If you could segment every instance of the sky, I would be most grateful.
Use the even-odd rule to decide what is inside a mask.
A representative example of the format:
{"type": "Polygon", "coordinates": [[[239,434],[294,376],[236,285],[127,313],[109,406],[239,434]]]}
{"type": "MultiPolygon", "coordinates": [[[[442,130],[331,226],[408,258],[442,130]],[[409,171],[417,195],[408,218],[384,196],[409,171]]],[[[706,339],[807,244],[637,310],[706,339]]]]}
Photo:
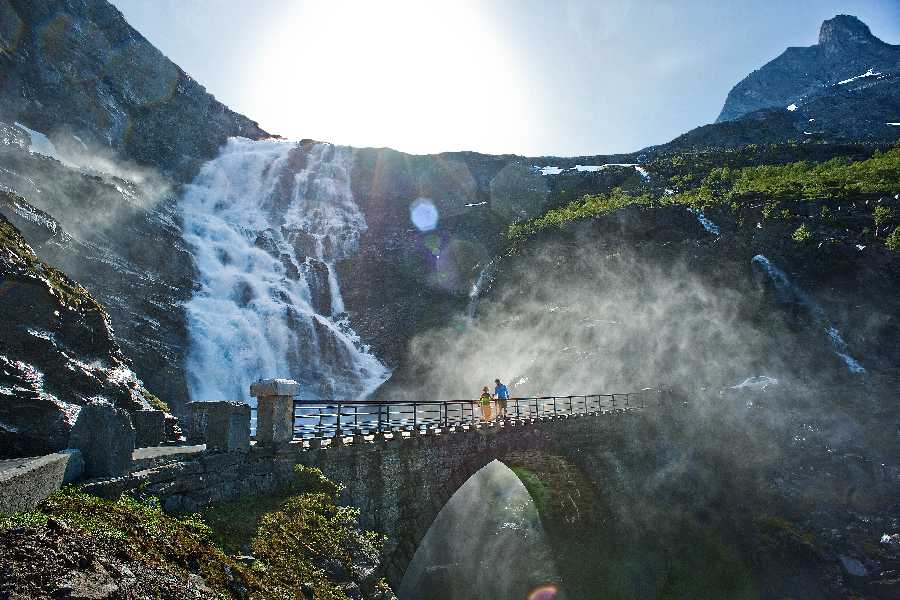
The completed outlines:
{"type": "Polygon", "coordinates": [[[307,138],[357,146],[389,147],[412,153],[470,150],[498,154],[575,156],[633,151],[669,140],[697,126],[715,121],[730,87],[789,47],[815,44],[821,22],[840,13],[857,15],[884,41],[900,45],[900,0],[481,0],[253,0],[112,0],[134,27],[225,104],[259,122],[265,130],[293,139],[307,138]]]}

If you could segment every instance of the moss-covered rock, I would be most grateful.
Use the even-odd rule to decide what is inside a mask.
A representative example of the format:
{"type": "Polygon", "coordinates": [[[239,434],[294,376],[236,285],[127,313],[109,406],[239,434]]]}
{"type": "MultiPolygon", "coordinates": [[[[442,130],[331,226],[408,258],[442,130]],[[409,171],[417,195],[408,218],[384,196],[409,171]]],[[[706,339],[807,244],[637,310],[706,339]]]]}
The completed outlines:
{"type": "Polygon", "coordinates": [[[38,455],[67,447],[69,433],[83,404],[92,399],[101,398],[129,411],[149,406],[140,392],[141,384],[134,374],[115,339],[107,313],[98,301],[79,284],[38,258],[16,228],[0,214],[0,312],[5,326],[0,331],[0,457],[38,455]]]}

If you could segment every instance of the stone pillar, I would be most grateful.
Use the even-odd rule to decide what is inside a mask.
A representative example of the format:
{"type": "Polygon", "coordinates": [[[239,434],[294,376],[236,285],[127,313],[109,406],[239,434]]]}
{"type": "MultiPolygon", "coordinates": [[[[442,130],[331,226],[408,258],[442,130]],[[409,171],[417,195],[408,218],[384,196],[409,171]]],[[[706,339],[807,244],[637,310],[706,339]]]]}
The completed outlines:
{"type": "Polygon", "coordinates": [[[250,395],[257,398],[257,420],[256,439],[258,445],[273,445],[289,443],[293,439],[294,415],[294,396],[299,393],[300,387],[296,381],[285,379],[271,379],[258,381],[250,386],[250,395]]]}
{"type": "Polygon", "coordinates": [[[135,447],[135,433],[130,416],[125,410],[113,406],[107,402],[95,400],[82,407],[70,434],[69,447],[80,450],[84,461],[84,475],[89,478],[118,477],[127,473],[131,465],[133,451],[135,447]]]}
{"type": "Polygon", "coordinates": [[[160,410],[139,410],[131,413],[132,422],[136,435],[136,440],[135,445],[139,448],[159,446],[165,439],[165,413],[160,410]]]}
{"type": "Polygon", "coordinates": [[[250,446],[250,406],[242,402],[219,401],[201,402],[188,402],[188,442],[194,444],[207,444],[207,450],[232,451],[248,451],[250,446]]]}

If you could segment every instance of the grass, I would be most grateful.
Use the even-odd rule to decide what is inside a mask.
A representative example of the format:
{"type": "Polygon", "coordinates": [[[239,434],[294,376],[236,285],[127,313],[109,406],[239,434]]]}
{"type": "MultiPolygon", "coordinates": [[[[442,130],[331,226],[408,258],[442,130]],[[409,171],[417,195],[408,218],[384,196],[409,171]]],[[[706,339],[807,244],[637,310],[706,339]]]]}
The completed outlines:
{"type": "Polygon", "coordinates": [[[46,281],[50,288],[61,304],[75,307],[84,311],[95,311],[107,319],[106,312],[102,306],[84,287],[72,280],[61,271],[47,264],[38,258],[19,232],[7,219],[0,215],[0,251],[5,251],[8,260],[14,268],[18,268],[25,276],[46,281]]]}
{"type": "Polygon", "coordinates": [[[142,395],[152,408],[168,413],[172,413],[169,405],[147,389],[142,387],[140,391],[142,395]]]}
{"type": "MultiPolygon", "coordinates": [[[[372,564],[378,559],[384,540],[378,534],[358,530],[358,510],[336,505],[340,488],[318,470],[299,466],[295,468],[297,478],[293,488],[285,495],[244,497],[194,515],[175,517],[164,513],[157,499],[140,500],[127,496],[111,501],[87,494],[73,487],[67,487],[53,494],[34,510],[0,520],[0,530],[21,526],[42,527],[50,518],[63,522],[115,553],[124,553],[137,560],[170,568],[185,575],[195,573],[203,577],[209,586],[222,597],[231,597],[235,581],[255,600],[274,598],[305,598],[309,593],[318,600],[349,600],[342,587],[331,580],[322,565],[329,561],[338,561],[349,574],[353,561],[363,556],[372,564]],[[231,553],[245,553],[248,545],[256,559],[249,565],[236,559],[231,553]]],[[[382,580],[375,586],[387,586],[382,580]]]]}
{"type": "MultiPolygon", "coordinates": [[[[525,241],[540,232],[552,228],[563,228],[575,222],[604,216],[630,205],[653,206],[683,206],[699,210],[717,206],[730,207],[732,213],[739,213],[743,206],[763,201],[762,215],[767,219],[791,219],[796,215],[780,203],[787,201],[838,200],[858,195],[894,194],[900,191],[900,144],[885,151],[876,151],[862,161],[840,156],[823,162],[798,161],[785,164],[768,164],[738,167],[726,166],[712,167],[704,174],[675,174],[667,180],[673,188],[662,194],[638,193],[616,188],[609,194],[587,195],[530,220],[516,222],[509,226],[507,236],[510,254],[515,254],[525,241]]],[[[884,206],[877,206],[873,214],[876,230],[885,228],[894,217],[894,210],[884,206]]],[[[794,232],[794,241],[807,241],[809,230],[802,229],[794,232]]],[[[900,236],[895,228],[895,235],[887,245],[893,249],[900,249],[900,236]]],[[[678,162],[676,157],[671,160],[673,165],[678,162]]]]}
{"type": "Polygon", "coordinates": [[[562,207],[550,210],[538,218],[514,223],[508,228],[507,237],[514,245],[518,242],[526,239],[545,229],[552,227],[562,228],[571,223],[580,220],[599,217],[613,212],[630,205],[650,205],[650,194],[632,194],[620,188],[615,188],[611,194],[587,195],[562,207]]]}

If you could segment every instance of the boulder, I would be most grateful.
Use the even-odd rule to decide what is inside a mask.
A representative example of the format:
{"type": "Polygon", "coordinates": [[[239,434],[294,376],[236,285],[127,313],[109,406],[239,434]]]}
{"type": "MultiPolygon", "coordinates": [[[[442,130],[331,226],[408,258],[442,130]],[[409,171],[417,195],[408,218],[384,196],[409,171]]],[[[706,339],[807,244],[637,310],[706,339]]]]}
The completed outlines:
{"type": "Polygon", "coordinates": [[[84,461],[84,475],[89,478],[114,477],[126,474],[129,469],[135,445],[135,431],[130,417],[127,411],[117,408],[102,400],[95,400],[81,408],[69,439],[69,446],[80,450],[84,461]]]}

